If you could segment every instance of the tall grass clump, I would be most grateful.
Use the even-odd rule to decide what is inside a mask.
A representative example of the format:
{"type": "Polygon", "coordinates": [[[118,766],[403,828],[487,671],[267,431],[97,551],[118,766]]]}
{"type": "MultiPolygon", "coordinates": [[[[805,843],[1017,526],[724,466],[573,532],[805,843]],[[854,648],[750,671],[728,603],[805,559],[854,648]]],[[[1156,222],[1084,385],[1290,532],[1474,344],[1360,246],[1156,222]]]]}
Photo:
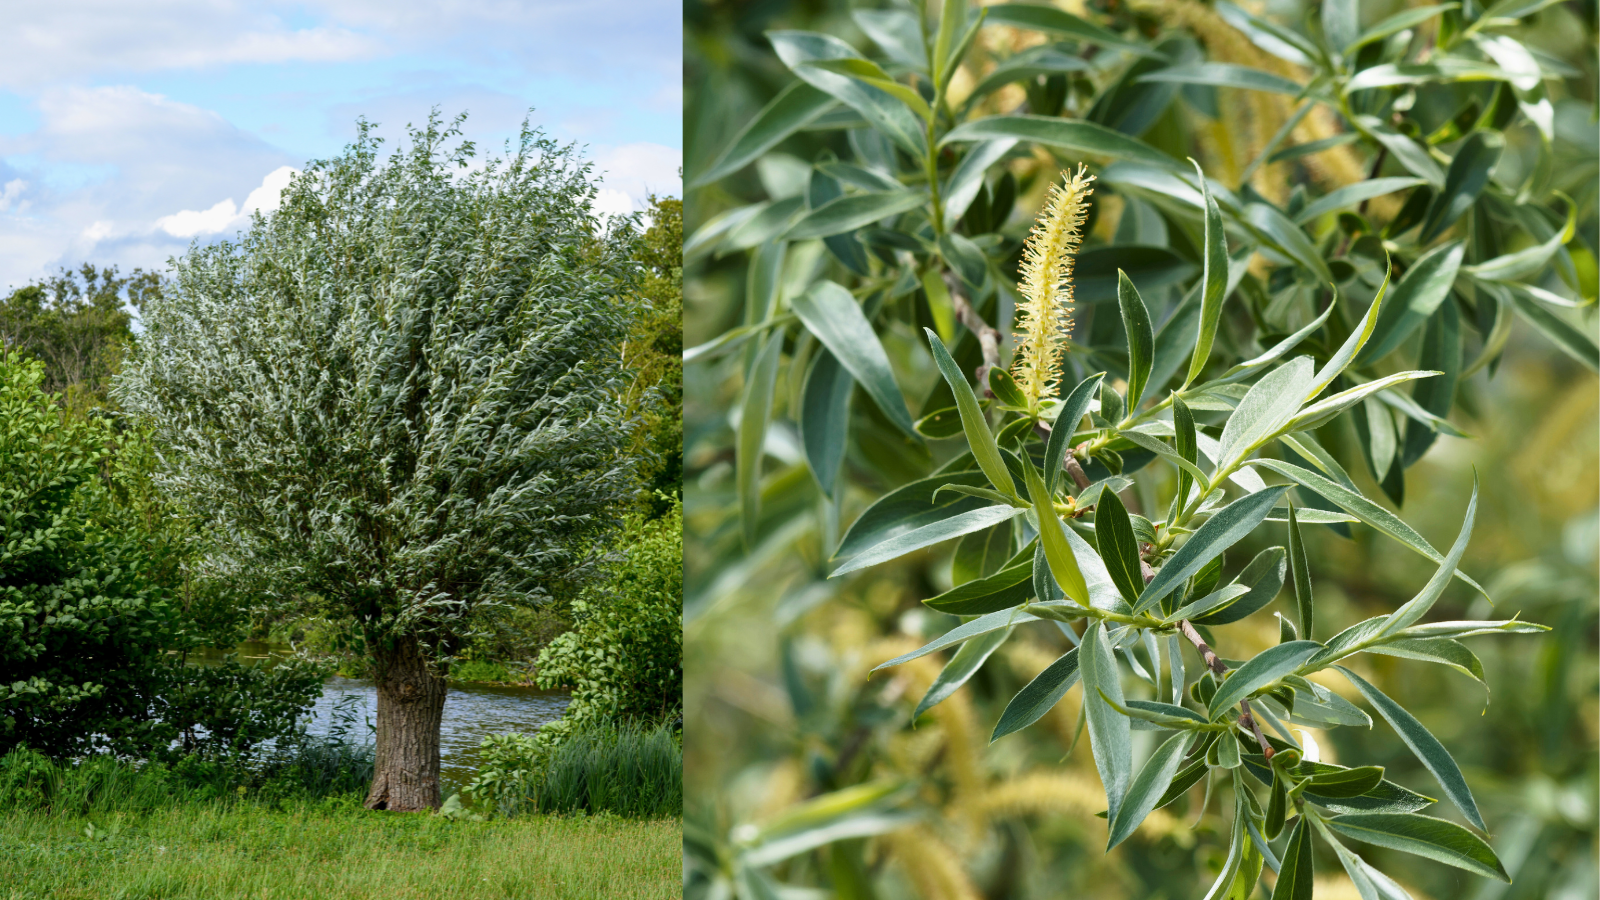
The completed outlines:
{"type": "Polygon", "coordinates": [[[682,816],[682,747],[675,722],[590,722],[566,732],[558,742],[521,734],[498,735],[483,741],[484,764],[467,792],[481,808],[507,817],[533,813],[566,814],[611,814],[633,818],[661,818],[682,816]]]}

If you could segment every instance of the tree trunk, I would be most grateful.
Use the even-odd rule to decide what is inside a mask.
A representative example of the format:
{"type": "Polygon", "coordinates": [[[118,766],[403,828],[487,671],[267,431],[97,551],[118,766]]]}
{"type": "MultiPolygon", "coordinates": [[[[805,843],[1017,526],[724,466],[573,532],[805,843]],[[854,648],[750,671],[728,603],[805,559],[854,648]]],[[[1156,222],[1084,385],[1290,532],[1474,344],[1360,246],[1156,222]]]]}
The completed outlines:
{"type": "Polygon", "coordinates": [[[441,805],[439,778],[440,770],[440,730],[447,679],[430,671],[415,639],[403,638],[379,648],[375,655],[377,696],[376,755],[373,783],[364,805],[370,809],[405,811],[436,809],[441,805]]]}

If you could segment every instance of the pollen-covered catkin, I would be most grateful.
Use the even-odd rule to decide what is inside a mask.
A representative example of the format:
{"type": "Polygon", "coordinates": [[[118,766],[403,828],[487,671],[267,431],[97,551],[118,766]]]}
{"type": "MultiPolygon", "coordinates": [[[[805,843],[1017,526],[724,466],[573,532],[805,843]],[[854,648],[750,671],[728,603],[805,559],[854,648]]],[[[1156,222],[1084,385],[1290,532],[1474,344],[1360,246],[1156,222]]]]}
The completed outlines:
{"type": "Polygon", "coordinates": [[[1072,278],[1074,259],[1083,239],[1082,226],[1086,217],[1094,179],[1081,163],[1075,173],[1064,172],[1065,185],[1052,185],[1049,197],[1026,243],[1021,268],[1022,281],[1018,285],[1022,300],[1013,371],[1021,388],[1031,403],[1056,394],[1060,375],[1060,356],[1071,331],[1072,278]]]}

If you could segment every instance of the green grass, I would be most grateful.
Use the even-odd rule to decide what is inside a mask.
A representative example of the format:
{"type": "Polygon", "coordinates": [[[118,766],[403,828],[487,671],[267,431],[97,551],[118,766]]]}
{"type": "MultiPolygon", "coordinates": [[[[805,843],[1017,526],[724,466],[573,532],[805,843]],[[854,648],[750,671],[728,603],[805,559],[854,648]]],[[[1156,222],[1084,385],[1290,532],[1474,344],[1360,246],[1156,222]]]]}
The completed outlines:
{"type": "Polygon", "coordinates": [[[552,753],[534,790],[534,808],[544,812],[609,812],[632,817],[655,817],[682,814],[682,751],[669,724],[635,724],[603,725],[576,729],[552,753]]]}
{"type": "Polygon", "coordinates": [[[273,808],[251,803],[186,803],[134,814],[76,815],[18,811],[0,812],[0,898],[7,900],[277,900],[379,898],[654,898],[678,897],[681,892],[681,825],[677,820],[641,821],[607,817],[528,817],[487,822],[455,821],[423,815],[363,811],[353,796],[273,808]]]}

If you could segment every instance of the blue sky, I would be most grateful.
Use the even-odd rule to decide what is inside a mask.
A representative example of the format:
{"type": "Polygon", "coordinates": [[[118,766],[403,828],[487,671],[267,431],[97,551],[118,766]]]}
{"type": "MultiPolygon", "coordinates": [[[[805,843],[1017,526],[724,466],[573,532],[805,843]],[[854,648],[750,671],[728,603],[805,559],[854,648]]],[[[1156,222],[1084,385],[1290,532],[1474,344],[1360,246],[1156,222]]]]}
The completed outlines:
{"type": "Polygon", "coordinates": [[[247,2],[236,0],[54,0],[11,5],[0,38],[0,289],[9,289],[79,262],[158,269],[191,243],[232,236],[251,208],[271,209],[287,176],[311,159],[335,155],[353,137],[357,117],[366,116],[392,141],[436,106],[447,117],[465,110],[467,135],[483,153],[498,151],[532,109],[531,122],[559,140],[578,142],[603,175],[598,206],[606,212],[641,208],[647,192],[679,195],[681,156],[681,4],[652,0],[590,0],[581,3],[502,0],[247,2]]]}

